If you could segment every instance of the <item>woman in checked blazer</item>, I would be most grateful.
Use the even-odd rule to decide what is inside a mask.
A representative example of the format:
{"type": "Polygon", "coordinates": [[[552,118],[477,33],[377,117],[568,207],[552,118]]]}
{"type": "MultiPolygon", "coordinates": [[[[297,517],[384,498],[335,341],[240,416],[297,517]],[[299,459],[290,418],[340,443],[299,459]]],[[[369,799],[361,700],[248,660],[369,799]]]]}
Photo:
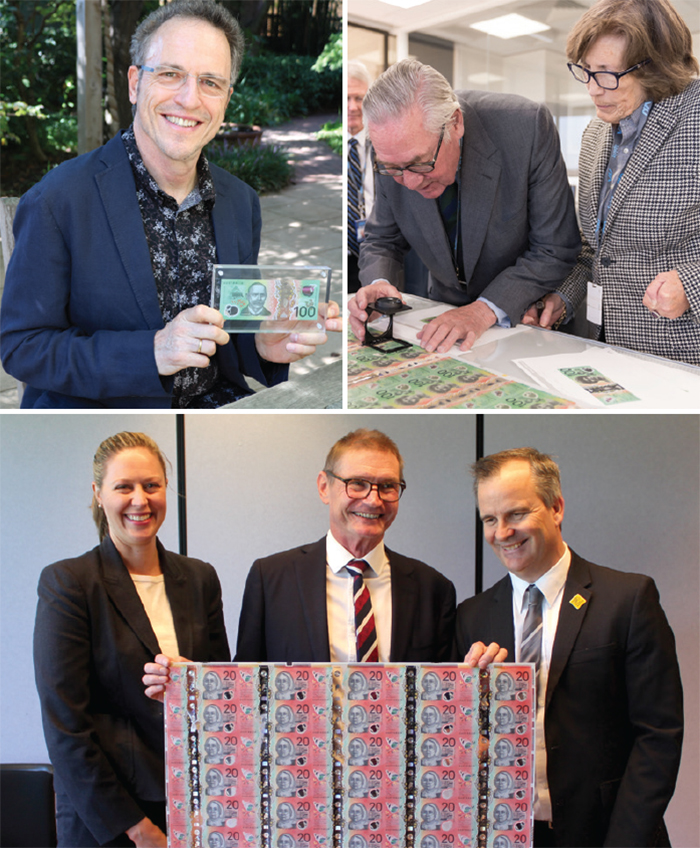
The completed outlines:
{"type": "Polygon", "coordinates": [[[585,84],[598,114],[583,133],[579,165],[579,215],[584,245],[577,264],[558,292],[548,295],[540,316],[533,305],[523,321],[550,327],[561,317],[568,320],[588,295],[588,315],[590,335],[607,343],[700,365],[700,86],[698,61],[692,54],[692,41],[689,29],[668,0],[599,0],[583,15],[570,34],[566,48],[574,78],[585,84]],[[596,315],[596,297],[603,303],[596,315]]]}

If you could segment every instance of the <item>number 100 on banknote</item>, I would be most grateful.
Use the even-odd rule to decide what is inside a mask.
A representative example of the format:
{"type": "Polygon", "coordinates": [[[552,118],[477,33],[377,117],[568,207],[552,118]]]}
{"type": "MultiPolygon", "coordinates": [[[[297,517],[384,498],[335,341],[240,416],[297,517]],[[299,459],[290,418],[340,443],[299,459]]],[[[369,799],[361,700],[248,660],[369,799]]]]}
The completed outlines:
{"type": "Polygon", "coordinates": [[[214,264],[213,271],[211,306],[223,315],[225,331],[232,332],[285,332],[309,330],[322,327],[329,295],[331,270],[327,267],[226,265],[214,264]]]}

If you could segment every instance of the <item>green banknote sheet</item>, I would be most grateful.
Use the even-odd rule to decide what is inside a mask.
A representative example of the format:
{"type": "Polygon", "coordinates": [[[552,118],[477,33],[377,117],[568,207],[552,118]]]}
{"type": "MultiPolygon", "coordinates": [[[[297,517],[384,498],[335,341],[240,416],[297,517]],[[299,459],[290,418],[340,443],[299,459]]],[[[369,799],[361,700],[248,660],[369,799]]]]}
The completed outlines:
{"type": "Polygon", "coordinates": [[[561,409],[576,407],[574,402],[499,376],[446,355],[427,352],[416,346],[391,354],[379,352],[352,340],[348,347],[348,408],[432,409],[449,408],[478,409],[561,409]]]}

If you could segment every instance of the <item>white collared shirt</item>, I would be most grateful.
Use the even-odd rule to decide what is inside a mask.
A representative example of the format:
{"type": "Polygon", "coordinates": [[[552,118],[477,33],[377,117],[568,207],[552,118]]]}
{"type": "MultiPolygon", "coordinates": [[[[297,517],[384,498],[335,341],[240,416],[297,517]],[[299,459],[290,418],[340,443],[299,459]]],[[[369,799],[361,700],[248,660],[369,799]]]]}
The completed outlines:
{"type": "Polygon", "coordinates": [[[368,155],[369,151],[368,138],[366,129],[364,128],[355,135],[348,134],[347,139],[353,138],[357,140],[358,144],[358,152],[363,179],[363,193],[364,211],[365,219],[369,218],[373,206],[375,190],[374,182],[375,178],[371,157],[368,155]]]}
{"type": "MultiPolygon", "coordinates": [[[[338,542],[329,530],[326,541],[327,558],[326,581],[326,597],[331,662],[353,662],[357,661],[355,635],[355,618],[353,594],[353,578],[344,566],[355,557],[338,542]]],[[[390,657],[392,616],[391,577],[390,565],[382,541],[363,558],[370,565],[363,574],[371,599],[378,639],[379,662],[388,662],[390,657]]]]}
{"type": "MultiPolygon", "coordinates": [[[[571,560],[571,554],[567,546],[565,552],[558,562],[534,583],[544,596],[542,604],[542,617],[543,623],[540,668],[538,677],[535,764],[535,793],[534,816],[536,820],[552,821],[551,802],[546,773],[547,760],[544,730],[544,711],[547,682],[553,648],[565,585],[571,560]]],[[[510,573],[513,591],[513,616],[515,632],[515,656],[519,659],[523,628],[526,612],[524,593],[530,583],[510,573]]]]}

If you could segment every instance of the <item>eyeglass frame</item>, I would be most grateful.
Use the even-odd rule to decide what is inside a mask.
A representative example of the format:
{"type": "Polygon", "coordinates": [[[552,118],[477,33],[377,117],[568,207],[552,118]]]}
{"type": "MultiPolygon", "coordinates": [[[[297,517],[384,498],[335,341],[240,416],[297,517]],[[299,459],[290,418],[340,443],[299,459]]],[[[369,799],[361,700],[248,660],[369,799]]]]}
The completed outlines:
{"type": "Polygon", "coordinates": [[[403,176],[404,171],[408,171],[412,173],[423,174],[431,173],[434,170],[439,153],[443,140],[447,124],[443,124],[434,158],[432,162],[420,163],[416,163],[405,168],[393,168],[389,169],[385,167],[383,169],[377,166],[377,162],[374,160],[373,167],[374,172],[384,176],[403,176]],[[413,170],[415,167],[428,168],[428,170],[418,171],[413,170]],[[398,173],[388,173],[389,170],[398,173]]]}
{"type": "MultiPolygon", "coordinates": [[[[162,70],[170,71],[174,73],[183,75],[182,83],[171,90],[179,90],[185,83],[188,77],[195,78],[197,85],[197,89],[202,95],[219,99],[223,99],[231,90],[232,86],[230,80],[225,78],[210,74],[194,74],[190,72],[184,72],[180,69],[169,65],[159,65],[155,67],[151,67],[146,65],[135,65],[139,71],[144,71],[155,74],[162,70]],[[225,83],[227,88],[221,93],[209,93],[201,88],[200,83],[201,79],[225,83]]],[[[162,84],[162,82],[156,79],[155,82],[162,84]]]]}
{"type": "Polygon", "coordinates": [[[612,91],[619,89],[619,82],[622,77],[650,63],[652,59],[648,58],[622,72],[606,71],[601,71],[593,72],[581,65],[576,63],[566,63],[575,80],[587,85],[592,77],[597,85],[605,90],[612,91]],[[609,88],[600,84],[597,79],[597,76],[603,74],[615,77],[617,85],[613,88],[609,88]],[[574,72],[573,67],[581,69],[587,75],[587,79],[583,80],[579,79],[574,72]]]}
{"type": "MultiPolygon", "coordinates": [[[[378,497],[385,502],[394,503],[399,501],[406,488],[406,482],[403,480],[398,481],[399,491],[398,496],[395,501],[388,500],[382,496],[379,486],[387,483],[374,483],[363,478],[351,477],[353,478],[343,478],[328,469],[324,469],[325,473],[344,483],[346,495],[353,500],[361,500],[370,496],[372,492],[376,487],[378,497]],[[354,482],[361,482],[371,486],[368,492],[360,496],[352,495],[348,490],[348,484],[354,482]]],[[[395,481],[391,481],[393,486],[395,481]]]]}

